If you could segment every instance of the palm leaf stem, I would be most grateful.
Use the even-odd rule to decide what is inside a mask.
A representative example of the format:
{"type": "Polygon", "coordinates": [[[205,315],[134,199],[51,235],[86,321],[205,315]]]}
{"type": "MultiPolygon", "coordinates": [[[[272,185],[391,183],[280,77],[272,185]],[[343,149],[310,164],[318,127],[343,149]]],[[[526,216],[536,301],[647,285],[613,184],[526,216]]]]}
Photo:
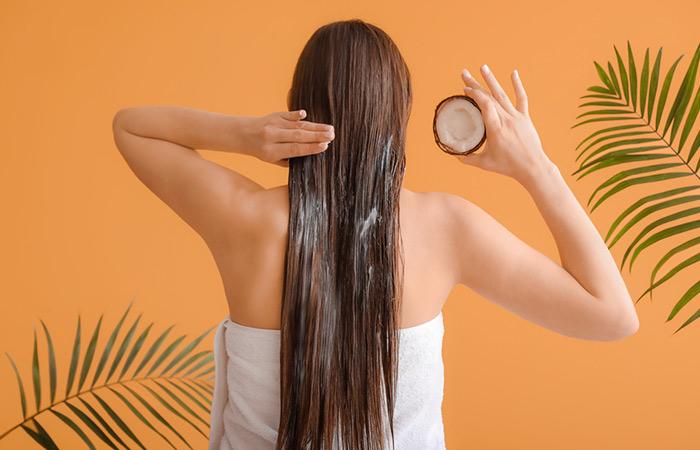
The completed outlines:
{"type": "Polygon", "coordinates": [[[0,434],[0,440],[13,431],[25,425],[41,414],[71,399],[79,397],[79,396],[113,386],[142,381],[167,380],[174,380],[193,381],[192,377],[182,376],[178,377],[164,376],[148,376],[126,380],[120,380],[85,389],[81,391],[68,396],[61,400],[45,407],[28,416],[21,422],[0,434]]]}

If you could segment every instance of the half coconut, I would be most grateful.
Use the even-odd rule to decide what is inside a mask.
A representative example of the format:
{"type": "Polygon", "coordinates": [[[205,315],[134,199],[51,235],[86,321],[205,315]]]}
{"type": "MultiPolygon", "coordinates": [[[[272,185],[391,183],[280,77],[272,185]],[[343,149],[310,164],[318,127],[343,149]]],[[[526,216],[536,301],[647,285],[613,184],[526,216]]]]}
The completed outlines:
{"type": "Polygon", "coordinates": [[[435,140],[440,149],[451,155],[465,155],[473,152],[480,148],[486,139],[486,131],[481,111],[475,100],[465,95],[454,95],[444,99],[436,106],[433,124],[433,129],[435,140]]]}

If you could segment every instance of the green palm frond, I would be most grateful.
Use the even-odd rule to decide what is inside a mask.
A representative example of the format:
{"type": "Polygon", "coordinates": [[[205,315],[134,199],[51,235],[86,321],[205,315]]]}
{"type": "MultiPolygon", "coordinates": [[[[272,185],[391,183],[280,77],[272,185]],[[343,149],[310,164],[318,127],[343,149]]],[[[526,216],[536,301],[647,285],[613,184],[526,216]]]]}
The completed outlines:
{"type": "Polygon", "coordinates": [[[22,430],[35,442],[45,449],[57,449],[56,427],[63,426],[70,430],[90,449],[103,448],[146,448],[143,442],[146,438],[137,433],[137,426],[145,425],[147,432],[157,434],[171,449],[179,448],[178,442],[189,448],[193,448],[183,430],[190,428],[207,439],[213,387],[214,355],[210,349],[198,349],[214,326],[189,341],[184,334],[168,343],[168,337],[173,326],[166,327],[149,345],[147,341],[155,324],[141,325],[142,314],[130,320],[131,302],[115,325],[107,332],[101,315],[90,332],[88,341],[84,341],[82,320],[79,316],[67,366],[65,394],[57,396],[58,374],[57,354],[49,327],[41,320],[46,351],[46,359],[42,354],[39,335],[34,330],[31,361],[31,391],[33,395],[33,412],[28,409],[29,397],[25,380],[11,356],[5,353],[17,379],[22,421],[0,435],[0,441],[16,430],[22,430]],[[49,417],[58,418],[52,423],[55,427],[46,427],[49,417]],[[83,341],[88,343],[81,352],[83,341]]]}
{"type": "MultiPolygon", "coordinates": [[[[588,87],[589,94],[579,97],[587,100],[578,106],[585,110],[575,118],[579,120],[571,128],[594,124],[599,128],[586,136],[576,147],[578,167],[571,175],[578,175],[577,180],[602,169],[615,171],[595,188],[586,203],[592,212],[610,198],[625,190],[642,192],[643,196],[618,215],[609,228],[605,240],[610,249],[626,235],[634,236],[624,251],[620,269],[627,263],[630,273],[636,259],[648,247],[665,245],[667,239],[680,236],[687,241],[667,251],[653,269],[648,287],[635,302],[639,301],[648,293],[653,299],[653,291],[683,270],[700,262],[700,254],[689,255],[656,280],[660,270],[675,254],[683,258],[683,253],[700,244],[700,192],[690,192],[700,188],[700,130],[695,126],[700,112],[700,85],[697,81],[700,58],[699,44],[674,95],[671,88],[682,57],[678,57],[663,73],[661,48],[652,56],[648,47],[642,59],[636,60],[629,40],[625,59],[614,45],[615,60],[602,65],[594,60],[594,67],[601,84],[588,87]]],[[[666,321],[671,320],[700,293],[700,280],[685,292],[675,305],[666,321]]],[[[674,333],[700,318],[699,308],[674,333]]]]}

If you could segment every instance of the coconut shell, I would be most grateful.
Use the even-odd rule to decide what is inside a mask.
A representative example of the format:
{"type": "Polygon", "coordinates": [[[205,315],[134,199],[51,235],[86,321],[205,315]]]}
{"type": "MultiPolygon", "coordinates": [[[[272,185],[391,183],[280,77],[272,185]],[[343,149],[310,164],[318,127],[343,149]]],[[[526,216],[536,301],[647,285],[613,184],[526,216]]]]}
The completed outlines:
{"type": "Polygon", "coordinates": [[[437,130],[437,117],[439,112],[443,105],[447,103],[447,102],[456,98],[460,98],[465,99],[471,103],[481,112],[481,110],[474,99],[466,95],[454,95],[443,99],[443,100],[436,105],[433,122],[433,132],[436,144],[442,151],[451,155],[467,155],[479,149],[483,144],[486,138],[486,131],[484,127],[484,134],[478,143],[475,147],[465,152],[458,152],[447,145],[441,142],[437,130]]]}

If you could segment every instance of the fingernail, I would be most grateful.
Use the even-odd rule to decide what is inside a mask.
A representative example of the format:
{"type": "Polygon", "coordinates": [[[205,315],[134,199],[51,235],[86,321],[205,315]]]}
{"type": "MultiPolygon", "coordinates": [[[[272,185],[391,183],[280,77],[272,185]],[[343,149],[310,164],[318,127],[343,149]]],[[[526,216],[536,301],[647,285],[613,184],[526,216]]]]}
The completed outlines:
{"type": "Polygon", "coordinates": [[[517,68],[516,70],[515,68],[514,73],[517,79],[519,79],[519,74],[517,68]]]}
{"type": "Polygon", "coordinates": [[[482,67],[482,68],[484,72],[485,73],[489,73],[490,71],[490,70],[487,64],[484,64],[482,67]]]}
{"type": "Polygon", "coordinates": [[[306,115],[306,114],[305,110],[300,110],[300,113],[301,117],[305,117],[306,115]]]}
{"type": "Polygon", "coordinates": [[[465,68],[464,68],[462,72],[465,77],[470,78],[471,78],[471,75],[469,71],[465,68]]]}

